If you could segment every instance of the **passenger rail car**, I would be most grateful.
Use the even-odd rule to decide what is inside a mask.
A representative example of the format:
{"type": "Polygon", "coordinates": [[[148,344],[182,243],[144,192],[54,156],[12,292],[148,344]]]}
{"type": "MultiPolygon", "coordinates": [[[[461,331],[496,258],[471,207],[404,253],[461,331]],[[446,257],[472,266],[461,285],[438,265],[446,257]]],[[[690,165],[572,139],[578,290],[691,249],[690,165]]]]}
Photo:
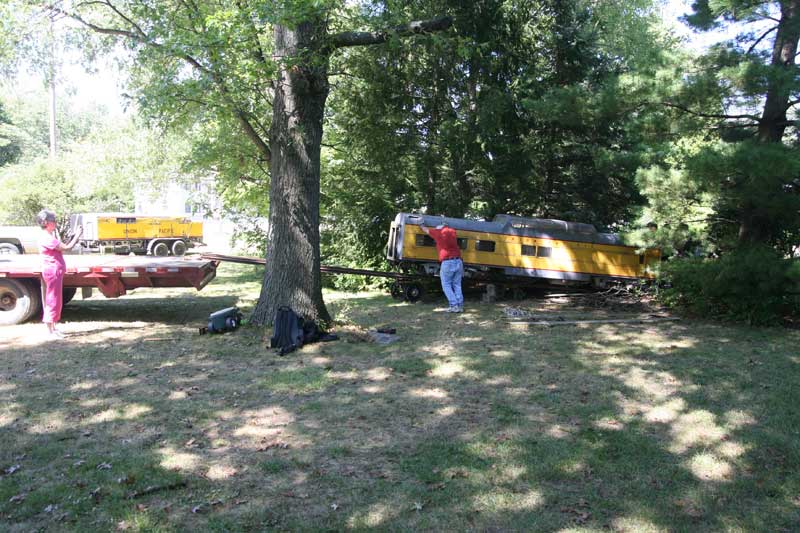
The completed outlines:
{"type": "Polygon", "coordinates": [[[391,224],[387,249],[387,260],[407,272],[418,272],[436,276],[439,268],[434,241],[421,230],[420,224],[424,221],[427,226],[434,227],[444,223],[456,230],[465,266],[465,277],[477,279],[508,279],[562,285],[584,285],[605,286],[608,281],[646,279],[655,278],[654,268],[660,261],[661,251],[652,247],[643,251],[624,244],[618,235],[598,232],[594,225],[556,220],[499,215],[489,222],[436,216],[399,213],[391,224]]]}

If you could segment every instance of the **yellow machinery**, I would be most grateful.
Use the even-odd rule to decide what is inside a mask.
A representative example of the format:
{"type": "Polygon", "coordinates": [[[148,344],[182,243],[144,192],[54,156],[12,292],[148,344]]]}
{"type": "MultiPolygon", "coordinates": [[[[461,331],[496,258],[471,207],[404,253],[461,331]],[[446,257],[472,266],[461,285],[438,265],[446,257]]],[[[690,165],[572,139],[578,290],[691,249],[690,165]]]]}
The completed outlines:
{"type": "Polygon", "coordinates": [[[71,215],[70,220],[70,227],[73,232],[80,226],[84,228],[80,242],[83,249],[89,251],[111,251],[118,253],[152,254],[158,256],[182,256],[189,247],[202,243],[203,233],[203,222],[184,217],[139,215],[120,213],[88,213],[71,215]]]}
{"type": "Polygon", "coordinates": [[[553,284],[590,284],[601,287],[609,280],[654,279],[655,267],[660,261],[661,251],[654,248],[642,250],[624,244],[618,235],[599,232],[590,224],[499,215],[489,222],[400,213],[391,225],[386,259],[406,271],[430,274],[438,274],[437,254],[434,241],[419,229],[422,222],[431,227],[444,223],[456,230],[467,277],[480,278],[512,278],[542,281],[553,284]]]}

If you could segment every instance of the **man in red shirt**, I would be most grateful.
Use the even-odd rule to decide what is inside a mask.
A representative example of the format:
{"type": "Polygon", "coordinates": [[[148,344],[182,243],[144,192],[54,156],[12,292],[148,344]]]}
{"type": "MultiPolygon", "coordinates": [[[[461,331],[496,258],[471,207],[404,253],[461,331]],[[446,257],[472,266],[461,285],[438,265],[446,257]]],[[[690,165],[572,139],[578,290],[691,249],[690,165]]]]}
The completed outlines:
{"type": "Polygon", "coordinates": [[[463,295],[461,285],[464,269],[460,249],[458,245],[456,231],[445,224],[432,228],[425,227],[424,220],[420,225],[421,230],[428,235],[435,241],[440,263],[440,278],[442,287],[449,303],[448,312],[457,313],[463,312],[463,295]]]}

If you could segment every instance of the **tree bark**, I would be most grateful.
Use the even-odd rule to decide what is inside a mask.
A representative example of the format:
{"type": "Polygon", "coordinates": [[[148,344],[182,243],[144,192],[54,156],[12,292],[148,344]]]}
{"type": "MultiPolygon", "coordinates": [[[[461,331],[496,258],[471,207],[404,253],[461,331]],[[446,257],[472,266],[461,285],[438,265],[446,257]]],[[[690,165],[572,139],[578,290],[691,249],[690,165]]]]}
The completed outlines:
{"type": "Polygon", "coordinates": [[[322,297],[320,266],[319,206],[320,200],[320,160],[324,107],[329,92],[328,73],[328,57],[320,55],[326,28],[322,18],[301,23],[295,28],[275,26],[275,55],[284,58],[275,85],[272,123],[270,136],[271,162],[270,211],[265,273],[261,294],[251,319],[255,324],[271,324],[279,307],[287,304],[300,315],[312,320],[331,322],[322,297]]]}
{"type": "Polygon", "coordinates": [[[773,70],[782,72],[780,76],[773,74],[768,86],[764,108],[759,125],[758,137],[761,141],[780,143],[787,125],[787,113],[791,96],[791,88],[794,82],[795,59],[800,38],[800,0],[784,0],[781,4],[781,17],[773,47],[771,65],[773,70]]]}

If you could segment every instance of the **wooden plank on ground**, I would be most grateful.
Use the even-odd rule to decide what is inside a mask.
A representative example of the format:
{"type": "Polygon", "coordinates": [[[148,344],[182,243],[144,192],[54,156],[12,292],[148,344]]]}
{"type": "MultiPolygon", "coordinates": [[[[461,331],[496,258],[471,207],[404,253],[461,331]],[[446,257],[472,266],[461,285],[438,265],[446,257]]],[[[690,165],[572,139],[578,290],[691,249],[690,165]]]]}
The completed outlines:
{"type": "Polygon", "coordinates": [[[583,320],[542,320],[539,318],[532,317],[528,318],[515,318],[509,319],[510,322],[531,325],[553,326],[560,325],[602,324],[623,323],[636,324],[671,321],[677,321],[681,319],[677,317],[647,317],[620,319],[605,319],[583,320]]]}

